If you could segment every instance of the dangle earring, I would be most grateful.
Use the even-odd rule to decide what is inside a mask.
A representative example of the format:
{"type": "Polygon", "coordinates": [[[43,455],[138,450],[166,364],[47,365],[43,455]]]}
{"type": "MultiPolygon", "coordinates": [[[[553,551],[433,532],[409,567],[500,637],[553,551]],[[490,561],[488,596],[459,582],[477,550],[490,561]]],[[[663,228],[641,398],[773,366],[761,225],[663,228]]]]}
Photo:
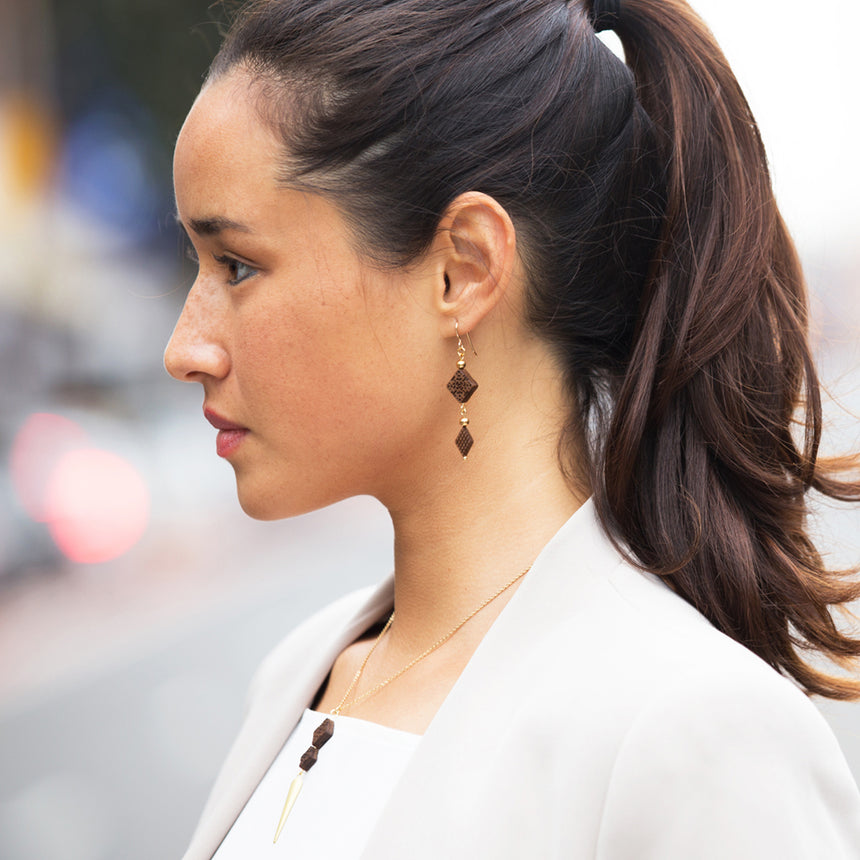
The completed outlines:
{"type": "MultiPolygon", "coordinates": [[[[466,350],[459,334],[458,320],[455,320],[455,331],[457,338],[457,370],[448,383],[447,388],[460,404],[460,419],[461,429],[455,440],[455,444],[465,460],[474,443],[473,438],[468,428],[469,420],[466,413],[466,403],[478,388],[478,384],[466,370],[466,350]]],[[[466,337],[471,345],[471,339],[467,333],[466,337]]]]}

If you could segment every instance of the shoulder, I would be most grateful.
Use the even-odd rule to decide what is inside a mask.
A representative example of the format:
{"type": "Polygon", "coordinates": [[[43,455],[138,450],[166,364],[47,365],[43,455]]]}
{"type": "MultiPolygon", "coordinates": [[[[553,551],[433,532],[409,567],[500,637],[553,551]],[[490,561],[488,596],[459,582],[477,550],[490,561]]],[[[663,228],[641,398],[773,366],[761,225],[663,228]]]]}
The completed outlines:
{"type": "Polygon", "coordinates": [[[597,804],[599,860],[704,860],[729,857],[784,860],[826,856],[835,860],[860,857],[860,796],[830,728],[804,693],[750,651],[723,634],[659,579],[636,568],[592,531],[590,551],[582,553],[572,542],[560,549],[515,609],[525,619],[505,639],[519,643],[505,664],[506,683],[514,683],[524,703],[516,713],[523,713],[524,734],[554,752],[547,760],[554,784],[567,786],[580,807],[591,798],[597,804]],[[588,785],[588,796],[575,793],[580,784],[588,785]]]}
{"type": "Polygon", "coordinates": [[[860,796],[833,734],[817,710],[800,690],[742,647],[713,630],[713,635],[704,633],[692,643],[688,654],[674,653],[649,673],[650,685],[621,735],[607,789],[601,826],[602,857],[672,858],[697,857],[803,858],[825,856],[834,860],[860,856],[860,796]]]}
{"type": "Polygon", "coordinates": [[[829,761],[839,751],[832,733],[814,706],[800,690],[753,655],[735,651],[734,643],[728,641],[721,661],[712,652],[706,661],[697,664],[674,660],[669,670],[653,674],[651,685],[629,723],[617,759],[622,765],[629,756],[671,774],[679,765],[693,761],[704,769],[708,765],[719,771],[730,760],[750,771],[763,767],[771,771],[793,766],[815,769],[817,763],[829,761]]]}
{"type": "MultiPolygon", "coordinates": [[[[800,820],[811,821],[826,808],[854,828],[854,850],[860,857],[860,796],[833,732],[810,699],[794,684],[745,647],[725,635],[656,578],[622,565],[611,577],[624,608],[615,607],[626,629],[626,667],[619,666],[619,674],[636,675],[637,699],[619,743],[609,797],[630,779],[634,785],[644,773],[668,789],[674,786],[682,796],[694,787],[698,802],[713,801],[728,812],[733,806],[748,819],[751,811],[780,818],[793,808],[800,820]]],[[[822,818],[816,826],[826,833],[822,818]]]]}

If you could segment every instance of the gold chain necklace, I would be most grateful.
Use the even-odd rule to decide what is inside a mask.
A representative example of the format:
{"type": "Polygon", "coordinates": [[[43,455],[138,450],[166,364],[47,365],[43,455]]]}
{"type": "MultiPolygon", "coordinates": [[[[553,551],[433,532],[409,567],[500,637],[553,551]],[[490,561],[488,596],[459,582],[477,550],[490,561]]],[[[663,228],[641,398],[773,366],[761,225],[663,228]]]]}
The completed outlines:
{"type": "MultiPolygon", "coordinates": [[[[531,568],[527,567],[474,609],[452,629],[404,666],[367,691],[349,701],[356,688],[373,653],[393,623],[395,612],[392,612],[355,674],[343,697],[330,714],[336,716],[372,697],[439,648],[459,631],[466,623],[520,580],[531,568]]],[[[275,834],[273,842],[277,842],[286,821],[303,787],[303,777],[316,762],[319,751],[332,737],[334,732],[334,722],[327,717],[314,732],[312,744],[300,759],[300,769],[290,786],[275,834]]]]}

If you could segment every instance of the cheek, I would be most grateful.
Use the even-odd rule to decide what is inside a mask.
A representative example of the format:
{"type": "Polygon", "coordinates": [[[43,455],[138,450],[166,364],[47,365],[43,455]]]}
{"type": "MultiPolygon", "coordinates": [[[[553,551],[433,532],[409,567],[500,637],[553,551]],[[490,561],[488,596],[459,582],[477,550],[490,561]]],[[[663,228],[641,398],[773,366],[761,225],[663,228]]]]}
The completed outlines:
{"type": "Polygon", "coordinates": [[[332,461],[355,460],[355,466],[386,456],[386,451],[403,448],[411,437],[426,432],[441,399],[449,407],[444,387],[449,375],[447,367],[434,373],[433,346],[438,339],[404,286],[377,280],[364,284],[356,275],[331,278],[331,271],[305,279],[295,270],[288,283],[265,294],[248,294],[254,300],[246,305],[234,345],[234,365],[243,400],[251,409],[247,422],[259,419],[269,444],[293,463],[311,453],[332,461]]]}
{"type": "Polygon", "coordinates": [[[320,433],[354,427],[362,414],[368,417],[387,399],[386,384],[390,369],[385,360],[385,347],[371,329],[365,308],[354,302],[318,303],[307,306],[295,302],[288,308],[270,305],[246,314],[236,333],[233,346],[234,368],[243,399],[255,409],[263,409],[266,415],[285,421],[291,431],[304,435],[316,424],[320,433]]]}
{"type": "Polygon", "coordinates": [[[279,331],[271,326],[254,325],[242,331],[235,340],[233,354],[233,365],[243,401],[252,412],[248,420],[266,420],[274,413],[275,417],[281,412],[288,414],[299,394],[295,383],[304,374],[301,366],[302,352],[286,331],[279,331]]]}

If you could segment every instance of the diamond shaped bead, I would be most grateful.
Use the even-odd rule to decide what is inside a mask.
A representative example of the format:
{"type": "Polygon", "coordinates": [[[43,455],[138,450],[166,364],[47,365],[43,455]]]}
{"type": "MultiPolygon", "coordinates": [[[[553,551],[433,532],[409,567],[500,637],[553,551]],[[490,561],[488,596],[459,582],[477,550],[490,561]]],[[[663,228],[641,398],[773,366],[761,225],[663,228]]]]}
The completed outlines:
{"type": "Polygon", "coordinates": [[[456,446],[465,460],[474,443],[474,441],[467,427],[463,425],[455,441],[456,446]]]}
{"type": "Polygon", "coordinates": [[[477,389],[479,385],[464,368],[459,368],[448,383],[447,388],[459,403],[463,403],[467,402],[477,389]]]}

